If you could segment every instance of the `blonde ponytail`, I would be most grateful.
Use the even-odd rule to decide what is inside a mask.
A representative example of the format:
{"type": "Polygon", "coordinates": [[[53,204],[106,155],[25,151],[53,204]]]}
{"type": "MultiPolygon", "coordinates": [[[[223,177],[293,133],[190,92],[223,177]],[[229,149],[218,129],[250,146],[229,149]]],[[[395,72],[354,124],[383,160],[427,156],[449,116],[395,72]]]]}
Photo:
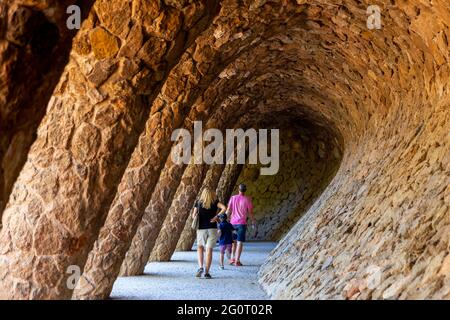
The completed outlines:
{"type": "Polygon", "coordinates": [[[199,201],[200,201],[202,206],[206,209],[210,209],[212,205],[216,200],[217,198],[215,192],[207,188],[204,188],[201,194],[199,201]]]}

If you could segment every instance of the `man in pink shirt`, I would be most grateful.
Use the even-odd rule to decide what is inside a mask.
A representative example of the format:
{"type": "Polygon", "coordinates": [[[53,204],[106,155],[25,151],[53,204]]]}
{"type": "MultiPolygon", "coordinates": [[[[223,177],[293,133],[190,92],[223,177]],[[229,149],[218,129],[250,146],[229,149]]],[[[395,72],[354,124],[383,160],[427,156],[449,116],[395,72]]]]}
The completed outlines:
{"type": "Polygon", "coordinates": [[[239,184],[239,194],[232,196],[229,202],[227,210],[228,214],[231,223],[234,227],[237,233],[237,246],[233,248],[233,253],[231,258],[230,263],[236,266],[242,266],[240,259],[241,254],[243,249],[243,242],[245,242],[245,238],[247,226],[247,216],[250,216],[253,225],[256,223],[253,212],[253,205],[250,197],[245,195],[246,190],[246,186],[243,184],[239,184]]]}

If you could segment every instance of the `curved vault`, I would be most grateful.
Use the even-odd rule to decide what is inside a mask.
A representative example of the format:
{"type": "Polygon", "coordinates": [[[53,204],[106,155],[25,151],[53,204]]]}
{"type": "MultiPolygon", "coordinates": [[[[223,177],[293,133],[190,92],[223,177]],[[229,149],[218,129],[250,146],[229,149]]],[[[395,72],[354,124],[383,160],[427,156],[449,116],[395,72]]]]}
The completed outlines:
{"type": "MultiPolygon", "coordinates": [[[[220,11],[202,6],[202,0],[189,5],[167,5],[160,1],[116,1],[129,7],[132,20],[113,19],[102,10],[106,2],[97,0],[91,15],[76,38],[71,59],[63,74],[25,165],[15,185],[3,218],[4,226],[0,234],[0,292],[7,298],[68,298],[72,292],[64,286],[67,266],[77,264],[86,268],[74,298],[97,298],[107,296],[148,204],[162,199],[152,199],[152,191],[158,190],[158,180],[171,148],[170,133],[183,124],[187,129],[195,119],[210,120],[225,106],[235,105],[223,120],[222,126],[264,126],[276,123],[273,118],[285,123],[308,123],[315,128],[324,128],[326,144],[342,151],[342,161],[335,176],[313,205],[298,206],[300,212],[309,207],[306,213],[281,240],[259,272],[261,284],[273,298],[449,298],[450,158],[449,44],[450,7],[447,1],[395,1],[383,6],[383,30],[367,31],[365,10],[372,2],[351,0],[343,1],[220,1],[220,11]],[[161,19],[159,24],[152,24],[154,17],[141,16],[136,8],[145,3],[155,4],[150,12],[161,19]],[[369,285],[374,269],[379,283],[369,285]],[[147,55],[156,50],[160,55],[147,55]]],[[[173,211],[185,193],[176,191],[164,211],[173,211]]],[[[178,168],[176,187],[188,169],[178,168]]],[[[315,129],[311,143],[319,143],[319,132],[315,129]]],[[[178,220],[176,229],[178,238],[184,224],[178,220]]],[[[199,187],[202,178],[195,174],[188,177],[197,179],[199,187]]],[[[317,192],[324,186],[319,183],[312,187],[317,192]]],[[[196,197],[189,193],[189,203],[196,197]]]]}

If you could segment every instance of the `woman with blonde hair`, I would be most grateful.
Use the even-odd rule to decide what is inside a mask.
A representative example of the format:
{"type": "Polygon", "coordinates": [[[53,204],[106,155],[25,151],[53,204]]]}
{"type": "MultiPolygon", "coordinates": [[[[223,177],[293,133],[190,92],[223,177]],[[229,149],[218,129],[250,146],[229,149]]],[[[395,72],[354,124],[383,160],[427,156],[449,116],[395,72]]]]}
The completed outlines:
{"type": "Polygon", "coordinates": [[[196,274],[198,278],[202,276],[203,272],[206,279],[212,278],[209,272],[212,260],[212,253],[218,239],[217,222],[217,215],[225,212],[226,208],[217,198],[215,192],[207,188],[204,188],[199,199],[195,203],[193,214],[193,219],[198,219],[197,234],[197,248],[199,269],[196,274]],[[206,248],[206,255],[205,268],[204,265],[204,254],[206,248]]]}

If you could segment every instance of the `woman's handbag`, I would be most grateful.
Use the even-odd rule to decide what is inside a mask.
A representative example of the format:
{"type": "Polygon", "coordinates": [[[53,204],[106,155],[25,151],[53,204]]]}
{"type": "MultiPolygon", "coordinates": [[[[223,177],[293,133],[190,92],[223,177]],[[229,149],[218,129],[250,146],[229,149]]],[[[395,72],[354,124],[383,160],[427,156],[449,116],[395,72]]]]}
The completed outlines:
{"type": "Polygon", "coordinates": [[[197,214],[193,219],[191,226],[192,229],[197,230],[199,227],[199,206],[197,203],[197,214]]]}
{"type": "Polygon", "coordinates": [[[197,230],[199,226],[199,217],[197,212],[197,215],[194,217],[191,225],[192,229],[197,230]]]}

